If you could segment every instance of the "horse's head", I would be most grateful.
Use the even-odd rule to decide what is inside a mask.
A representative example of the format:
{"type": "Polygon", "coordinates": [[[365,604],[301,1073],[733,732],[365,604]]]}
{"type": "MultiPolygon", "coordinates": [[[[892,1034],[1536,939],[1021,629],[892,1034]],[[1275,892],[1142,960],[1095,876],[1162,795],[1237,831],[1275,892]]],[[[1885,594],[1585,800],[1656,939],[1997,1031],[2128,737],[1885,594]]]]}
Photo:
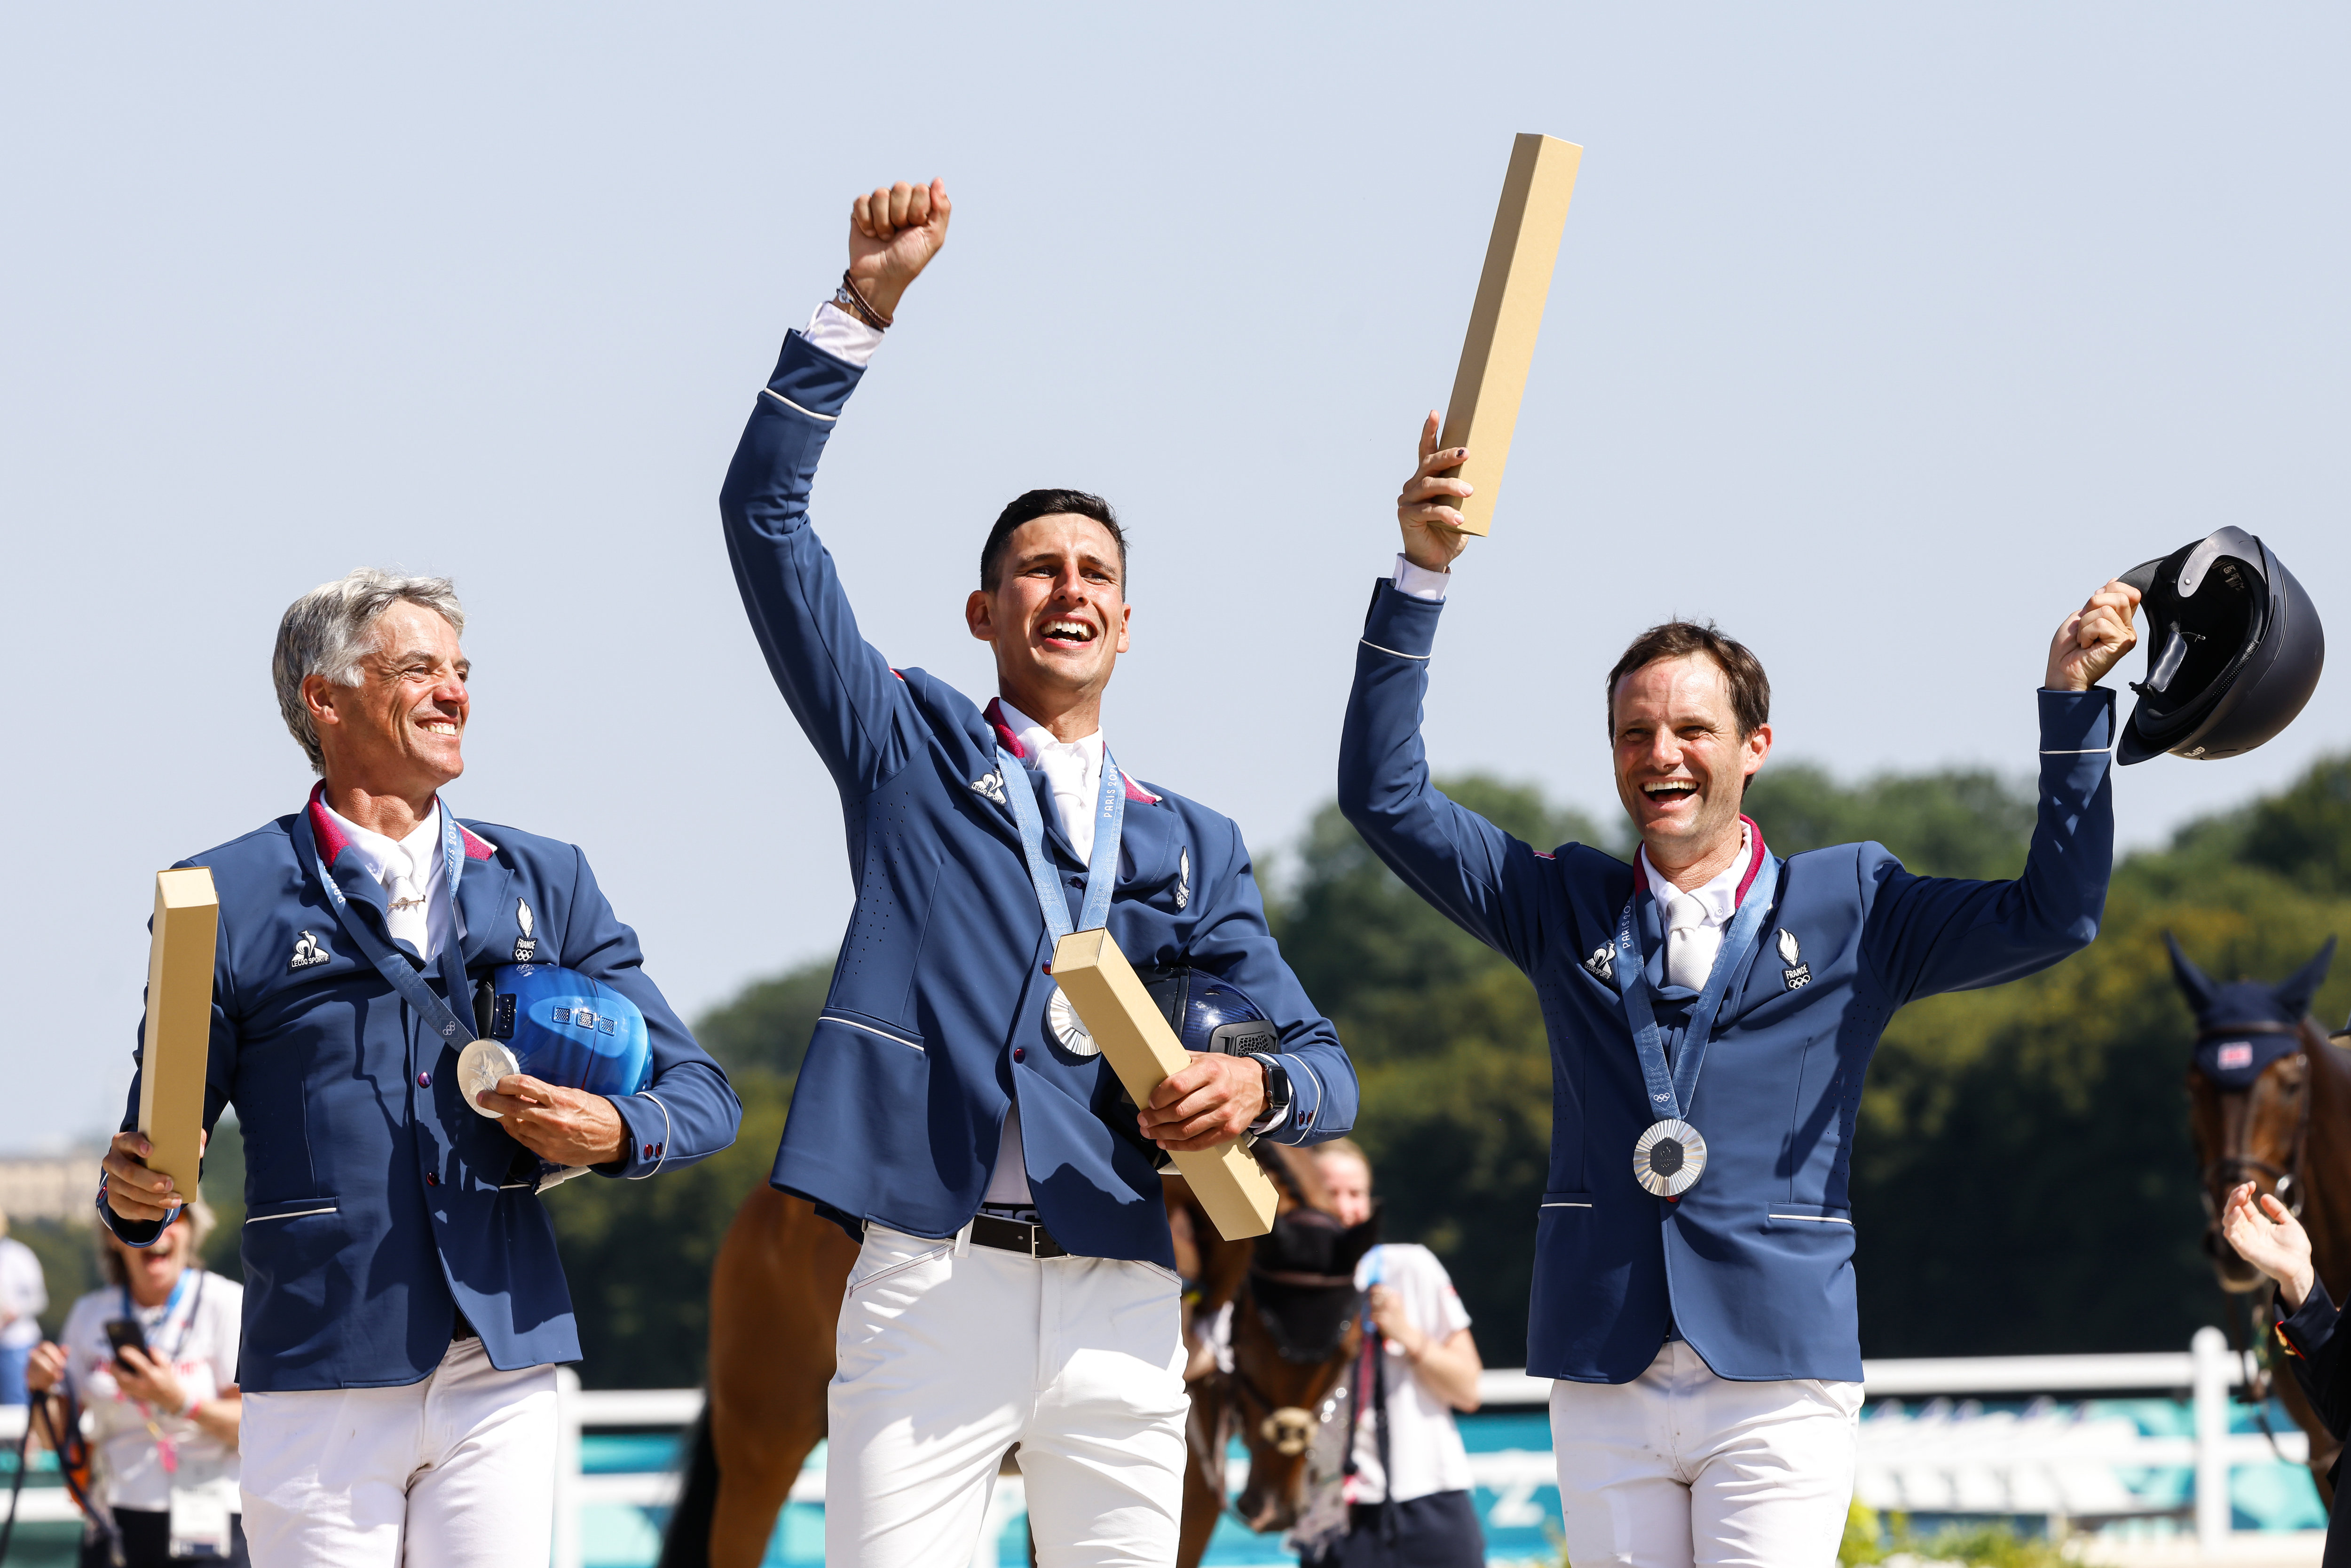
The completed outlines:
{"type": "Polygon", "coordinates": [[[2219,1229],[2219,1214],[2230,1190],[2249,1180],[2299,1212],[2308,1195],[2303,1188],[2303,1166],[2312,1122],[2311,1101],[2322,1089],[2317,1074],[2341,1074],[2325,1036],[2307,1016],[2313,998],[2325,977],[2336,945],[2332,937],[2312,960],[2277,987],[2249,980],[2218,984],[2198,969],[2167,933],[2175,977],[2196,1014],[2198,1030],[2189,1076],[2192,1131],[2201,1166],[2200,1189],[2209,1218],[2202,1243],[2225,1290],[2250,1292],[2263,1278],[2229,1246],[2219,1229]]]}
{"type": "Polygon", "coordinates": [[[1259,1239],[1232,1318],[1230,1395],[1238,1427],[1249,1453],[1249,1475],[1236,1509],[1250,1528],[1260,1532],[1289,1528],[1301,1506],[1308,1452],[1325,1414],[1322,1407],[1361,1345],[1361,1295],[1354,1284],[1355,1267],[1378,1239],[1378,1215],[1350,1228],[1318,1208],[1300,1207],[1278,1217],[1271,1232],[1259,1239]]]}

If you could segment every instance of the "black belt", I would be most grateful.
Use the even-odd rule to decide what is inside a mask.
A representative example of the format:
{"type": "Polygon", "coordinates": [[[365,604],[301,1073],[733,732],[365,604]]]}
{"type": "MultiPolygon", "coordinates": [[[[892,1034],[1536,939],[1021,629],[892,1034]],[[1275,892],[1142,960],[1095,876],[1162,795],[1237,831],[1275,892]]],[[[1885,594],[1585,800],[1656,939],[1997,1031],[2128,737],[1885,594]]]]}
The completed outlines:
{"type": "Polygon", "coordinates": [[[461,1309],[455,1312],[452,1333],[453,1343],[478,1338],[478,1333],[461,1309]]]}
{"type": "Polygon", "coordinates": [[[969,1240],[974,1245],[1008,1251],[1040,1260],[1069,1256],[1068,1250],[1056,1241],[1042,1224],[1031,1224],[1006,1218],[982,1212],[973,1218],[969,1240]]]}

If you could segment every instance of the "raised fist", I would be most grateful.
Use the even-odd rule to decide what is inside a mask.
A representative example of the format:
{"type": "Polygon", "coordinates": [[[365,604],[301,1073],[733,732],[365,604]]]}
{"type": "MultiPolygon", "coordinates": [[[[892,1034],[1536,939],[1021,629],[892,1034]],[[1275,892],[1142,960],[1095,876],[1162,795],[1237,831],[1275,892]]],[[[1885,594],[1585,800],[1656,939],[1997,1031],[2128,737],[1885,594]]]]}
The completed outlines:
{"type": "Polygon", "coordinates": [[[883,315],[893,315],[905,288],[924,270],[945,243],[952,207],[942,180],[935,180],[926,186],[902,183],[859,196],[853,201],[849,241],[850,276],[866,301],[883,315]]]}

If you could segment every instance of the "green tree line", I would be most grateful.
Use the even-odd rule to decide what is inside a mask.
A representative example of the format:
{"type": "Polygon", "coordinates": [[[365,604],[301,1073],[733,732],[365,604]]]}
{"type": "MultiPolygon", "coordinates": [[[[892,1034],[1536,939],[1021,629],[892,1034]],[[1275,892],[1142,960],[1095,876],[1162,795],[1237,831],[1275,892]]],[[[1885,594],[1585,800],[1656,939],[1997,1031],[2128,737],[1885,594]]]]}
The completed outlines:
{"type": "MultiPolygon", "coordinates": [[[[2321,761],[2284,790],[2182,830],[2167,847],[2127,856],[2117,868],[2099,942],[2043,974],[2006,987],[1928,999],[1896,1014],[1870,1072],[1852,1168],[1865,1352],[1875,1356],[2177,1348],[2224,1307],[2198,1245],[2203,1221],[2184,1100],[2192,1021],[2169,977],[2161,937],[2171,929],[2209,973],[2279,979],[2351,923],[2351,755],[2321,761]]],[[[1364,1085],[1357,1137],[1375,1162],[1391,1239],[1426,1242],[1453,1271],[1489,1365],[1522,1362],[1535,1211],[1544,1180],[1552,1108],[1548,1047],[1531,988],[1517,971],[1411,895],[1329,806],[1315,815],[1268,894],[1284,951],[1348,1045],[1364,1085]]],[[[595,1385],[686,1385],[702,1375],[709,1266],[737,1204],[768,1173],[831,966],[820,961],[755,983],[695,1022],[697,1036],[726,1067],[747,1105],[741,1137],[725,1155],[648,1184],[579,1179],[549,1196],[595,1385]]],[[[2029,784],[1980,770],[1949,769],[1842,783],[1815,767],[1775,764],[1752,785],[1746,807],[1780,853],[1874,838],[1923,874],[2006,878],[2021,870],[2034,814],[2029,784]]],[[[1445,782],[1453,796],[1532,844],[1590,841],[1623,852],[1622,830],[1604,830],[1526,785],[1472,776],[1445,782]]],[[[89,1274],[86,1230],[20,1226],[50,1265],[55,1317],[89,1274]]],[[[225,1134],[204,1184],[225,1215],[212,1257],[234,1270],[237,1151],[225,1134]]],[[[2351,1009],[2351,960],[2320,991],[2318,1016],[2333,1027],[2351,1009]]]]}

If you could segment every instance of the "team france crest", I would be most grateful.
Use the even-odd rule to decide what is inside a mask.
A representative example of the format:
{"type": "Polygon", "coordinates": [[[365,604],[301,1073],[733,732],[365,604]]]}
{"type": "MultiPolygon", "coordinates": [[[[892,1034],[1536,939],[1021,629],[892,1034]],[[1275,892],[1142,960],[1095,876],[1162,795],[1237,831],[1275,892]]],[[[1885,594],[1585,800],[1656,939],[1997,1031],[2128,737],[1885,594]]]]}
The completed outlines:
{"type": "Polygon", "coordinates": [[[1791,931],[1782,928],[1777,933],[1777,949],[1785,966],[1782,971],[1785,990],[1793,990],[1809,984],[1812,977],[1809,966],[1801,959],[1799,942],[1791,931]]]}

